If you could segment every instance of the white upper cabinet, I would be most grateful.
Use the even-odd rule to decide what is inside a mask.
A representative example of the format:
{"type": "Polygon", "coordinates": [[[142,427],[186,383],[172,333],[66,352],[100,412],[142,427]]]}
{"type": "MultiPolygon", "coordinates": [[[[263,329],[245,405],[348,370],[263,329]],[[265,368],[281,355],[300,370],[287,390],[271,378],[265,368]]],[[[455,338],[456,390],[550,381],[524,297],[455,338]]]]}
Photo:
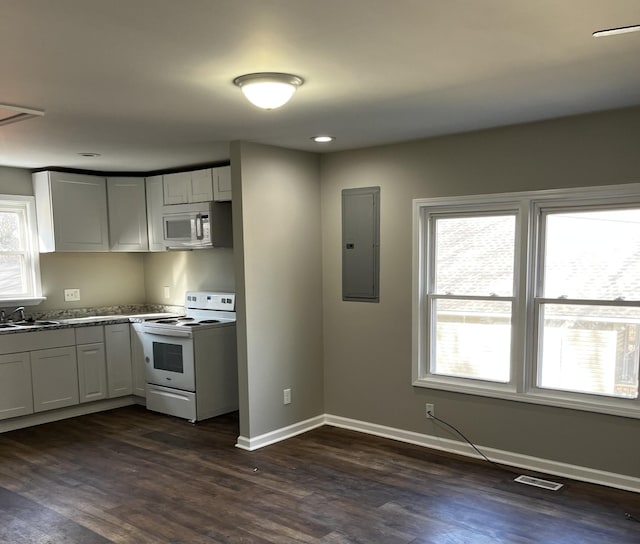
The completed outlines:
{"type": "Polygon", "coordinates": [[[231,177],[231,170],[230,166],[226,166],[212,169],[213,187],[214,201],[228,201],[232,200],[231,177]]]}
{"type": "Polygon", "coordinates": [[[207,169],[169,174],[163,175],[164,203],[166,205],[191,203],[194,202],[205,202],[213,200],[213,188],[212,173],[211,168],[207,169]]]}
{"type": "Polygon", "coordinates": [[[34,193],[36,200],[36,210],[41,252],[66,251],[89,251],[96,252],[109,251],[106,180],[102,177],[87,175],[45,171],[33,174],[34,193]]]}
{"type": "Polygon", "coordinates": [[[148,246],[149,251],[165,251],[165,247],[163,241],[163,223],[162,218],[163,196],[163,175],[146,177],[146,196],[147,218],[148,246]]]}
{"type": "Polygon", "coordinates": [[[205,202],[213,200],[213,192],[212,169],[206,169],[198,170],[191,172],[191,200],[188,202],[205,202]]]}
{"type": "Polygon", "coordinates": [[[109,212],[109,238],[111,251],[125,251],[129,252],[142,251],[148,251],[147,218],[145,184],[144,178],[128,177],[107,178],[107,188],[109,212]]]}

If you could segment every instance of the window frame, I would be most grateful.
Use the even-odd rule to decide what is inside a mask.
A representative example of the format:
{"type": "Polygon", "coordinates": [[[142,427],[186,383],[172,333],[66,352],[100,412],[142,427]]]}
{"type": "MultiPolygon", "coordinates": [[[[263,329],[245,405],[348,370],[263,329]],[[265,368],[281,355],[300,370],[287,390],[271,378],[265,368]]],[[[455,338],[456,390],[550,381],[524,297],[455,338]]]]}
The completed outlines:
{"type": "MultiPolygon", "coordinates": [[[[536,295],[541,292],[544,262],[544,227],[543,214],[561,210],[573,211],[614,207],[640,207],[640,183],[621,185],[446,197],[418,199],[413,200],[412,311],[412,382],[414,386],[530,403],[640,418],[640,395],[634,400],[593,394],[554,390],[537,386],[539,309],[541,300],[556,303],[563,299],[545,299],[536,295]],[[511,366],[511,380],[506,384],[468,378],[441,376],[430,372],[430,331],[433,327],[429,319],[430,304],[428,300],[434,252],[432,217],[450,216],[456,213],[488,214],[506,210],[517,211],[516,222],[513,305],[512,310],[511,366]]],[[[620,306],[637,305],[640,301],[621,301],[620,306]]],[[[494,297],[501,301],[505,297],[494,297]]]]}
{"type": "Polygon", "coordinates": [[[13,195],[0,194],[0,211],[20,211],[23,215],[24,220],[23,224],[25,235],[25,247],[24,251],[25,259],[27,290],[24,294],[16,294],[6,295],[0,292],[0,306],[17,305],[36,305],[46,299],[42,294],[42,290],[39,259],[39,252],[35,203],[35,197],[31,196],[13,195]]]}

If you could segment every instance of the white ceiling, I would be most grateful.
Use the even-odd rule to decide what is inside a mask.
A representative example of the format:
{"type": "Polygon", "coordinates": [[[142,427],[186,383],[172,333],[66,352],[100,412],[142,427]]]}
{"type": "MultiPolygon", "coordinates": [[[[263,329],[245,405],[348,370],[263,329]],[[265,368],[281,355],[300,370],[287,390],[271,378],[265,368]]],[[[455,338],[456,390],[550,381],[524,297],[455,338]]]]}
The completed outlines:
{"type": "Polygon", "coordinates": [[[200,0],[0,0],[0,103],[45,109],[46,116],[0,127],[0,165],[31,168],[50,166],[119,171],[148,171],[228,160],[230,140],[246,140],[298,149],[327,152],[640,104],[640,32],[599,39],[590,37],[594,30],[640,23],[640,0],[200,0]],[[232,82],[236,76],[257,71],[291,72],[306,79],[290,103],[280,110],[262,111],[250,105],[232,82]],[[316,145],[308,138],[323,132],[338,137],[333,144],[316,145]],[[103,156],[91,159],[77,156],[81,152],[98,152],[103,156]]]}

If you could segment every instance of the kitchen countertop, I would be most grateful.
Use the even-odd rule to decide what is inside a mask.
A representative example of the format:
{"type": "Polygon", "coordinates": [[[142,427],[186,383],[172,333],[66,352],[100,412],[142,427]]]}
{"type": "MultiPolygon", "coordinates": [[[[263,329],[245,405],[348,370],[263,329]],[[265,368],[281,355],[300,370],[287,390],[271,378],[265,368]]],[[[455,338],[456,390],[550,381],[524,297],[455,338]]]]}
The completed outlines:
{"type": "MultiPolygon", "coordinates": [[[[0,328],[0,335],[8,334],[25,333],[39,331],[102,325],[125,323],[143,322],[152,319],[182,315],[174,312],[153,312],[151,313],[136,314],[124,315],[120,314],[108,315],[95,315],[80,317],[57,319],[47,319],[42,321],[53,322],[48,324],[38,324],[38,320],[31,324],[22,325],[18,324],[5,328],[0,328]]],[[[12,322],[8,322],[9,325],[14,325],[12,322]]]]}

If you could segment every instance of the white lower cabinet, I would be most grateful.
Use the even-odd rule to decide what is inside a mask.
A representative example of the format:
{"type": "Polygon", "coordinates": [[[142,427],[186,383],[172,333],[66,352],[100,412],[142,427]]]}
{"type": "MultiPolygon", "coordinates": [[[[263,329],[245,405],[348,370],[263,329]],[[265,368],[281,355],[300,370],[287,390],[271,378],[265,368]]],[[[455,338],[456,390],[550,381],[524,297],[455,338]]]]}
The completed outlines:
{"type": "Polygon", "coordinates": [[[133,386],[133,394],[140,397],[146,397],[146,386],[145,369],[144,352],[142,340],[142,323],[134,323],[130,325],[131,352],[132,360],[133,386]]]}
{"type": "Polygon", "coordinates": [[[107,376],[103,326],[96,326],[75,328],[76,348],[78,367],[79,389],[79,399],[81,403],[107,398],[107,376]]]}
{"type": "Polygon", "coordinates": [[[33,400],[31,382],[31,369],[29,352],[22,352],[5,355],[0,355],[0,419],[4,419],[31,414],[33,413],[33,400]]]}
{"type": "Polygon", "coordinates": [[[131,349],[129,323],[104,325],[107,372],[108,394],[110,398],[133,394],[133,382],[131,356],[131,349]]]}
{"type": "Polygon", "coordinates": [[[31,362],[33,391],[34,411],[38,412],[79,404],[78,375],[76,347],[72,346],[40,350],[31,352],[31,362]]]}
{"type": "Polygon", "coordinates": [[[76,346],[78,367],[79,391],[79,399],[80,403],[103,399],[107,397],[107,381],[106,364],[104,343],[97,343],[93,344],[85,344],[76,346]]]}

